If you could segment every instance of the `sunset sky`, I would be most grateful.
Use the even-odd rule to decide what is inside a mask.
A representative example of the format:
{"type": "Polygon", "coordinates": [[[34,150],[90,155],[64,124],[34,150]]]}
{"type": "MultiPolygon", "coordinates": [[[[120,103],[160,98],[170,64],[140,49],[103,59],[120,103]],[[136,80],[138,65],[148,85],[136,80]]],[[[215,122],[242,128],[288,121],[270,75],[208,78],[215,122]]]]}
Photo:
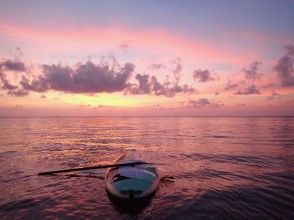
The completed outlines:
{"type": "Polygon", "coordinates": [[[98,1],[75,1],[71,0],[51,1],[29,1],[0,0],[0,116],[139,116],[187,116],[294,115],[294,74],[293,70],[294,52],[294,1],[267,0],[251,1],[185,1],[181,0],[143,1],[128,0],[98,1]]]}

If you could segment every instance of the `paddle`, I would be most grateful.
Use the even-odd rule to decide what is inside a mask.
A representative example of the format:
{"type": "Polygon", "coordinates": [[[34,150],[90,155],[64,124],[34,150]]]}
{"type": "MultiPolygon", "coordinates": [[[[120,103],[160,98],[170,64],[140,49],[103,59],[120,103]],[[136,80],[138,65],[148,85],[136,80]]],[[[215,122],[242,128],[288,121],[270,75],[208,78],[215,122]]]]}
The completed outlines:
{"type": "Polygon", "coordinates": [[[58,173],[68,172],[79,171],[86,170],[97,169],[101,169],[114,167],[129,166],[144,164],[151,164],[151,163],[140,161],[136,162],[133,162],[120,164],[102,165],[87,167],[74,168],[70,169],[59,170],[43,172],[38,173],[38,175],[50,175],[58,173]]]}

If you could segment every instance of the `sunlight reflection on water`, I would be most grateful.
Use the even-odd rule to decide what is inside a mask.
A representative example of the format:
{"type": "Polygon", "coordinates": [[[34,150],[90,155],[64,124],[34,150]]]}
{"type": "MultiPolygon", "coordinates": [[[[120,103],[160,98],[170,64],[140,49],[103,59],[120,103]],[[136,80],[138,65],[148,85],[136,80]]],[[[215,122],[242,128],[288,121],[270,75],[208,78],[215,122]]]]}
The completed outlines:
{"type": "MultiPolygon", "coordinates": [[[[104,181],[98,178],[68,177],[64,176],[42,177],[34,175],[41,171],[111,163],[128,148],[135,148],[143,152],[148,161],[160,162],[159,171],[162,176],[169,175],[175,178],[175,183],[162,184],[154,197],[147,206],[136,214],[138,218],[166,219],[181,218],[191,219],[196,218],[229,219],[256,218],[275,219],[280,218],[289,219],[293,218],[294,191],[293,170],[294,118],[289,117],[273,118],[262,117],[236,118],[172,118],[166,118],[0,118],[0,156],[1,174],[0,219],[29,218],[82,218],[117,219],[134,217],[116,208],[109,199],[105,190],[104,181]]],[[[105,171],[99,170],[95,175],[103,177],[105,171]]]]}

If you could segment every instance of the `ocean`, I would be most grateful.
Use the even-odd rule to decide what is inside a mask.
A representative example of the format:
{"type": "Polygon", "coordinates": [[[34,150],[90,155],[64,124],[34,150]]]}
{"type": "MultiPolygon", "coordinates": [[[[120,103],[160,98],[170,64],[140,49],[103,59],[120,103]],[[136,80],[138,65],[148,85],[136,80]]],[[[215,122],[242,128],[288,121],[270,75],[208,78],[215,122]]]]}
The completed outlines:
{"type": "Polygon", "coordinates": [[[116,117],[112,118],[98,117],[49,117],[47,118],[0,118],[0,219],[170,219],[294,219],[294,117],[116,117]],[[63,175],[51,176],[38,176],[37,172],[111,163],[128,149],[137,149],[151,162],[157,163],[160,177],[171,176],[171,180],[161,182],[155,195],[142,207],[131,211],[116,204],[107,195],[103,178],[106,170],[93,171],[74,176],[63,175]]]}

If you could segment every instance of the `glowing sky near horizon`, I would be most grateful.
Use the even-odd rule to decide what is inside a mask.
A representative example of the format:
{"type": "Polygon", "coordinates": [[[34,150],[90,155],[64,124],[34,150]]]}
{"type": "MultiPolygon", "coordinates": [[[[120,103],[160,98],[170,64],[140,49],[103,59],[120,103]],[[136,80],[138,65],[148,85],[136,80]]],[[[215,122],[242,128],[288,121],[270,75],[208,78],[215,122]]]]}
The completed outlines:
{"type": "Polygon", "coordinates": [[[0,116],[36,116],[73,115],[77,116],[164,115],[190,116],[217,115],[294,115],[294,75],[293,71],[294,49],[294,1],[288,1],[163,1],[64,1],[15,1],[0,1],[0,116]]]}

